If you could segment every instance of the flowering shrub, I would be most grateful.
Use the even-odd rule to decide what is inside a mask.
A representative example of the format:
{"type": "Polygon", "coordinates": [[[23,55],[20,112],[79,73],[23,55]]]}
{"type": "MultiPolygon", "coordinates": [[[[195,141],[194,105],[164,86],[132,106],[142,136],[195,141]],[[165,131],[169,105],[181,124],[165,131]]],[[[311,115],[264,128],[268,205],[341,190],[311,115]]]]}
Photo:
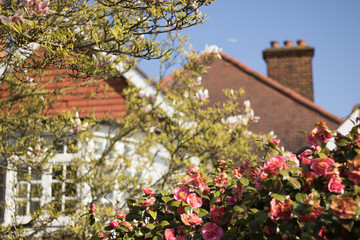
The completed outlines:
{"type": "Polygon", "coordinates": [[[191,239],[217,240],[224,239],[337,239],[341,236],[350,239],[360,239],[360,189],[358,185],[360,177],[360,147],[358,143],[360,138],[360,125],[355,126],[347,136],[335,136],[337,147],[331,151],[325,146],[332,136],[324,123],[318,123],[307,139],[310,144],[309,148],[297,155],[281,152],[278,147],[278,141],[268,141],[268,159],[258,165],[254,163],[246,162],[236,165],[229,161],[220,160],[216,172],[205,175],[198,167],[190,168],[181,184],[177,185],[172,193],[143,188],[144,195],[135,200],[127,200],[129,210],[126,216],[122,215],[112,221],[97,237],[101,239],[164,239],[168,240],[191,239]]]}

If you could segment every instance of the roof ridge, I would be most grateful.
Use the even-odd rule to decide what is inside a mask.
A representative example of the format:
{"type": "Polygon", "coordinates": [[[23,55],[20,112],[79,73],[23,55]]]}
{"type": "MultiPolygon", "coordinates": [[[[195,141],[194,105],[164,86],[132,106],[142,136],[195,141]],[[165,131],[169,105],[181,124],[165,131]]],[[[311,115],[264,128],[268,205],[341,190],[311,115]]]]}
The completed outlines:
{"type": "Polygon", "coordinates": [[[300,94],[290,88],[289,88],[270,78],[254,70],[238,60],[231,57],[223,52],[220,53],[220,54],[223,60],[230,62],[230,63],[246,72],[247,73],[253,76],[257,79],[261,81],[271,87],[287,96],[304,105],[335,121],[339,123],[339,124],[343,122],[343,119],[329,112],[323,108],[311,101],[304,97],[300,94]]]}

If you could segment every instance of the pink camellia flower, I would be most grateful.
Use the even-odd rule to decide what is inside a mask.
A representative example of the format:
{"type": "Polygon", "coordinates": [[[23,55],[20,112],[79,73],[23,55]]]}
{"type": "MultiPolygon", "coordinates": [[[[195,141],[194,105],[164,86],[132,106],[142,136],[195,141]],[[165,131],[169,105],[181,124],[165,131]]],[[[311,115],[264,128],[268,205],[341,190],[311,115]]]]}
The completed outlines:
{"type": "Polygon", "coordinates": [[[355,184],[359,184],[360,182],[360,161],[357,159],[353,159],[355,160],[348,160],[347,163],[349,167],[349,171],[346,171],[345,173],[349,179],[351,179],[355,184]]]}
{"type": "Polygon", "coordinates": [[[142,187],[143,192],[147,195],[152,195],[156,194],[156,192],[148,187],[142,187]]]}
{"type": "Polygon", "coordinates": [[[331,202],[331,203],[330,207],[335,215],[342,219],[351,219],[353,215],[355,215],[358,205],[354,200],[352,197],[342,196],[344,195],[337,195],[331,202]]]}
{"type": "Polygon", "coordinates": [[[206,240],[220,240],[223,234],[223,229],[220,227],[215,223],[209,222],[204,225],[202,229],[202,237],[206,240]]]}
{"type": "Polygon", "coordinates": [[[194,211],[192,214],[181,214],[180,217],[183,223],[188,226],[196,225],[200,225],[204,222],[203,221],[194,211]]]}
{"type": "Polygon", "coordinates": [[[316,141],[321,142],[328,142],[332,137],[332,133],[328,128],[325,123],[326,122],[318,122],[315,124],[315,128],[312,130],[311,134],[314,138],[316,141]]]}
{"type": "Polygon", "coordinates": [[[111,228],[115,228],[114,229],[118,227],[119,223],[116,221],[111,221],[109,225],[111,228]]]}
{"type": "Polygon", "coordinates": [[[318,233],[318,237],[323,238],[321,239],[326,239],[326,235],[325,235],[328,230],[326,230],[328,229],[324,226],[323,225],[318,233]]]}
{"type": "Polygon", "coordinates": [[[285,169],[288,169],[294,167],[299,167],[300,164],[298,159],[297,159],[296,155],[292,154],[293,153],[289,153],[285,155],[286,162],[290,162],[294,163],[290,165],[291,164],[286,163],[285,165],[285,169]]]}
{"type": "Polygon", "coordinates": [[[222,220],[221,222],[222,217],[227,211],[226,209],[220,206],[212,206],[209,213],[210,217],[211,220],[219,224],[222,224],[222,220]]]}
{"type": "Polygon", "coordinates": [[[318,143],[322,143],[322,142],[326,143],[327,142],[331,139],[332,135],[331,131],[329,131],[329,130],[324,122],[318,122],[315,124],[315,128],[312,130],[311,135],[308,135],[306,139],[306,143],[314,149],[319,150],[320,150],[318,143]]]}
{"type": "Polygon", "coordinates": [[[196,172],[196,173],[189,176],[182,181],[183,184],[185,184],[195,187],[193,188],[198,188],[202,190],[206,189],[207,188],[206,183],[206,178],[204,177],[202,172],[196,172]]]}
{"type": "Polygon", "coordinates": [[[179,186],[174,189],[174,197],[177,201],[181,201],[186,202],[187,200],[187,198],[190,193],[188,188],[184,186],[179,186]]]}
{"type": "Polygon", "coordinates": [[[279,146],[280,142],[280,139],[272,139],[269,141],[277,146],[279,146]]]}
{"type": "Polygon", "coordinates": [[[308,149],[307,149],[304,151],[298,156],[301,161],[301,162],[304,166],[304,164],[309,164],[311,163],[311,159],[310,158],[313,152],[312,150],[308,149]]]}
{"type": "Polygon", "coordinates": [[[145,207],[152,206],[154,204],[155,200],[155,198],[153,197],[146,199],[145,202],[140,205],[140,207],[145,207]]]}
{"type": "Polygon", "coordinates": [[[325,209],[318,204],[309,212],[300,211],[301,215],[302,216],[298,219],[302,222],[304,222],[306,223],[311,221],[319,217],[321,213],[321,212],[325,209]]]}
{"type": "Polygon", "coordinates": [[[331,178],[328,184],[328,190],[331,192],[341,193],[345,187],[346,186],[342,184],[342,180],[337,176],[331,178]]]}
{"type": "Polygon", "coordinates": [[[119,214],[117,218],[121,220],[125,220],[126,218],[126,214],[122,213],[123,214],[119,214]]]}
{"type": "Polygon", "coordinates": [[[188,169],[187,170],[187,174],[190,175],[199,171],[201,169],[199,167],[195,165],[196,166],[193,166],[188,169]]]}
{"type": "Polygon", "coordinates": [[[232,169],[234,170],[232,171],[234,176],[238,179],[242,178],[243,176],[240,172],[240,168],[234,168],[236,169],[232,169]]]}
{"type": "Polygon", "coordinates": [[[270,157],[261,169],[263,171],[266,173],[271,174],[277,174],[279,169],[281,168],[285,161],[285,159],[281,156],[272,156],[274,157],[270,157]]]}
{"type": "Polygon", "coordinates": [[[91,204],[90,206],[90,210],[88,211],[93,212],[97,209],[96,208],[95,204],[91,204]]]}
{"type": "Polygon", "coordinates": [[[229,196],[226,198],[226,204],[229,206],[231,206],[235,204],[234,199],[233,197],[229,196]]]}
{"type": "Polygon", "coordinates": [[[166,229],[164,233],[165,237],[166,240],[176,240],[175,233],[175,229],[166,229]]]}
{"type": "Polygon", "coordinates": [[[274,235],[275,233],[275,231],[274,231],[267,226],[264,227],[264,232],[268,235],[274,235]]]}
{"type": "Polygon", "coordinates": [[[214,177],[213,181],[214,185],[214,186],[218,187],[222,188],[220,187],[225,187],[228,181],[228,177],[226,173],[224,172],[222,172],[218,174],[214,177]]]}
{"type": "Polygon", "coordinates": [[[192,193],[188,195],[187,200],[186,202],[193,208],[198,208],[202,206],[202,201],[200,197],[198,197],[196,193],[192,193]]]}
{"type": "Polygon", "coordinates": [[[283,202],[281,202],[273,198],[270,203],[270,218],[274,221],[276,221],[277,218],[282,219],[290,219],[293,208],[291,199],[287,199],[283,202]]]}
{"type": "Polygon", "coordinates": [[[313,160],[310,168],[314,171],[315,174],[319,176],[323,176],[330,172],[334,164],[334,160],[333,160],[329,158],[317,158],[313,160]]]}
{"type": "Polygon", "coordinates": [[[132,224],[126,221],[122,221],[121,224],[130,231],[134,230],[133,229],[132,225],[130,225],[132,224]]]}
{"type": "Polygon", "coordinates": [[[244,191],[244,187],[243,185],[238,183],[236,188],[232,188],[231,190],[232,196],[233,194],[233,199],[235,202],[239,201],[242,196],[242,195],[244,191]]]}

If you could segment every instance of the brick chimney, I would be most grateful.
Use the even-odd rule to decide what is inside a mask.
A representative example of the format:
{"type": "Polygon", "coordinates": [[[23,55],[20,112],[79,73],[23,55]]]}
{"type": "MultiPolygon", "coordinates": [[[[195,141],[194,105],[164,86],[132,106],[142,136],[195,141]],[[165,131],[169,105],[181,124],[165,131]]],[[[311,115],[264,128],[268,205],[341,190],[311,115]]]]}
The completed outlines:
{"type": "Polygon", "coordinates": [[[292,41],[284,41],[284,46],[280,48],[277,41],[271,42],[271,47],[263,51],[263,57],[267,64],[267,72],[269,77],[290,88],[312,101],[314,100],[313,89],[312,59],[314,55],[314,48],[306,45],[305,40],[298,40],[296,46],[293,46],[292,41]]]}

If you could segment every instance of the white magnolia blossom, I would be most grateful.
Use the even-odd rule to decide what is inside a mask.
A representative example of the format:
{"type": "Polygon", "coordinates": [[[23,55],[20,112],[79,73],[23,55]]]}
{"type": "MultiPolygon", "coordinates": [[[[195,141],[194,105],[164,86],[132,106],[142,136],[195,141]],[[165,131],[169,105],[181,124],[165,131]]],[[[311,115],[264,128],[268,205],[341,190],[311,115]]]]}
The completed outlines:
{"type": "Polygon", "coordinates": [[[212,54],[217,55],[217,56],[220,60],[221,58],[220,52],[222,51],[222,49],[215,45],[207,45],[206,43],[205,50],[202,52],[205,54],[212,54]]]}
{"type": "Polygon", "coordinates": [[[202,81],[202,76],[198,76],[196,80],[196,84],[199,85],[201,85],[202,81]]]}
{"type": "Polygon", "coordinates": [[[244,105],[246,110],[251,108],[250,107],[250,105],[251,107],[250,102],[251,101],[247,100],[245,102],[244,100],[244,105]]]}
{"type": "Polygon", "coordinates": [[[188,91],[185,91],[184,93],[184,97],[187,98],[191,97],[190,96],[188,91]]]}
{"type": "Polygon", "coordinates": [[[227,125],[231,128],[234,128],[239,125],[240,126],[245,126],[249,124],[249,122],[259,122],[257,121],[261,118],[257,116],[254,116],[254,112],[251,108],[246,114],[242,115],[242,114],[234,116],[229,116],[229,117],[225,119],[224,118],[220,121],[224,124],[227,125]]]}
{"type": "Polygon", "coordinates": [[[201,89],[197,91],[195,95],[198,100],[202,102],[203,101],[208,98],[209,98],[208,90],[206,89],[203,90],[201,89]]]}
{"type": "Polygon", "coordinates": [[[80,118],[79,117],[79,113],[77,112],[76,111],[75,118],[70,120],[73,126],[73,129],[71,129],[71,132],[75,132],[75,133],[86,129],[88,127],[88,123],[87,122],[83,123],[82,123],[80,118]]]}

